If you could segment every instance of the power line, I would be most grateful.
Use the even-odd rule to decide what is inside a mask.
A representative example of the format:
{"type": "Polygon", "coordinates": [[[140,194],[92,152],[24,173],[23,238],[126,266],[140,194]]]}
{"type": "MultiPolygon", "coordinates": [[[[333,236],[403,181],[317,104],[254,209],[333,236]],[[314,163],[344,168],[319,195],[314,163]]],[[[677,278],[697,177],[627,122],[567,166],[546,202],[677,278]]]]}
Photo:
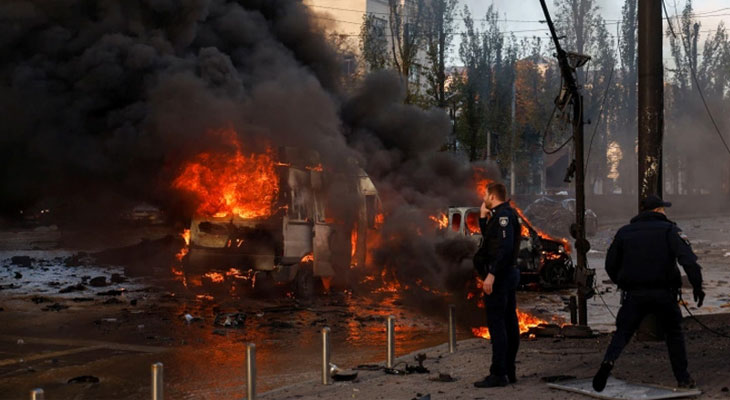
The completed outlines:
{"type": "MultiPolygon", "coordinates": [[[[716,132],[729,155],[730,153],[730,148],[727,143],[715,120],[715,119],[707,103],[696,73],[696,69],[690,58],[688,46],[685,40],[684,34],[679,30],[680,36],[687,59],[692,77],[706,111],[714,127],[716,132]]],[[[668,20],[671,34],[676,38],[676,36],[670,20],[668,20]]],[[[666,6],[664,1],[662,0],[662,5],[666,16],[668,17],[666,6]]],[[[675,10],[675,14],[677,14],[676,1],[674,4],[675,10]]],[[[690,38],[686,38],[687,43],[690,38]]]]}
{"type": "Polygon", "coordinates": [[[593,131],[589,145],[584,168],[584,175],[585,177],[588,168],[590,157],[592,145],[597,132],[598,128],[600,124],[602,114],[604,107],[611,85],[612,79],[614,72],[614,68],[612,67],[610,72],[599,111],[596,124],[593,131]]]}

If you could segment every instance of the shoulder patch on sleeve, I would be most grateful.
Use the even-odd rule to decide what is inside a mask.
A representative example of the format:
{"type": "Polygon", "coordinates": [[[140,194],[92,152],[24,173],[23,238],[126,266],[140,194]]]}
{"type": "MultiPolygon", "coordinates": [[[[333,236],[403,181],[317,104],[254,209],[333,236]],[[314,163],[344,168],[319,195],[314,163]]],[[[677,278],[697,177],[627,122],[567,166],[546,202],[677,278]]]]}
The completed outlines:
{"type": "Polygon", "coordinates": [[[681,231],[678,232],[678,233],[681,239],[689,246],[691,246],[690,240],[689,239],[686,234],[685,234],[681,231]]]}
{"type": "Polygon", "coordinates": [[[507,217],[501,217],[500,216],[499,221],[500,226],[505,227],[509,224],[509,218],[507,217]]]}

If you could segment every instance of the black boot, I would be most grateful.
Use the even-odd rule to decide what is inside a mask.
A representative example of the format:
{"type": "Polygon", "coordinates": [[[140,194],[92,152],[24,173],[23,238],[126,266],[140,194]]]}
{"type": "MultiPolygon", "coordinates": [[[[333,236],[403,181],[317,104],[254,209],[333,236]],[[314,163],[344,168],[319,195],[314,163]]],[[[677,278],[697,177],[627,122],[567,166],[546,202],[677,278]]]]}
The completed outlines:
{"type": "Polygon", "coordinates": [[[474,386],[480,388],[503,387],[508,385],[509,383],[507,376],[503,376],[489,375],[484,380],[480,381],[474,383],[474,386]]]}
{"type": "Polygon", "coordinates": [[[682,389],[692,389],[696,388],[696,383],[694,379],[688,376],[688,378],[680,381],[678,381],[678,387],[682,389]]]}
{"type": "Polygon", "coordinates": [[[604,361],[601,365],[600,368],[596,374],[593,379],[592,385],[595,391],[599,392],[603,391],[606,385],[608,378],[613,367],[613,362],[604,361]]]}
{"type": "Polygon", "coordinates": [[[508,378],[509,383],[513,384],[517,382],[516,373],[517,372],[513,369],[509,369],[508,367],[507,379],[508,378]]]}

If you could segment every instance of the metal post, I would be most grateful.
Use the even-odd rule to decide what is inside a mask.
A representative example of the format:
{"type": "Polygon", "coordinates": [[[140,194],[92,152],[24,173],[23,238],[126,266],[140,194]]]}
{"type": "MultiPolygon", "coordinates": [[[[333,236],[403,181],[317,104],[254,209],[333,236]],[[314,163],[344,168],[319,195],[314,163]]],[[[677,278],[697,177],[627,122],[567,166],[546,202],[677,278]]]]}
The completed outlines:
{"type": "Polygon", "coordinates": [[[455,310],[456,306],[452,304],[449,307],[449,353],[455,353],[456,349],[456,337],[455,314],[455,310]]]}
{"type": "Polygon", "coordinates": [[[391,315],[387,317],[387,365],[386,363],[387,368],[393,368],[395,356],[395,334],[394,330],[395,324],[395,316],[391,315]]]}
{"type": "Polygon", "coordinates": [[[576,325],[577,323],[577,301],[576,296],[571,296],[570,299],[569,307],[570,313],[570,320],[572,325],[576,325]]]}
{"type": "MultiPolygon", "coordinates": [[[[638,8],[638,189],[638,202],[650,194],[654,194],[663,197],[662,167],[663,121],[664,98],[663,89],[663,29],[662,6],[660,1],[638,1],[638,8]]],[[[649,338],[662,338],[662,333],[655,318],[649,317],[643,320],[638,332],[649,338]]]]}
{"type": "Polygon", "coordinates": [[[163,391],[163,364],[159,362],[152,364],[151,368],[152,388],[152,400],[161,400],[164,398],[163,391]]]}
{"type": "Polygon", "coordinates": [[[248,343],[247,346],[246,358],[247,366],[247,400],[255,400],[256,396],[256,357],[255,355],[256,351],[256,347],[254,343],[248,343]]]}
{"type": "Polygon", "coordinates": [[[322,382],[325,386],[331,384],[330,365],[331,354],[330,339],[330,327],[324,327],[321,332],[322,334],[322,382]]]}
{"type": "Polygon", "coordinates": [[[43,389],[37,388],[30,391],[30,399],[33,400],[44,400],[44,393],[43,389]]]}
{"type": "Polygon", "coordinates": [[[580,325],[587,325],[587,298],[591,295],[594,277],[594,271],[587,266],[587,254],[590,249],[590,243],[586,240],[585,231],[585,206],[584,129],[584,116],[583,97],[580,92],[576,79],[577,69],[580,65],[571,66],[566,53],[561,46],[545,0],[540,0],[541,5],[556,48],[561,74],[567,88],[571,94],[572,112],[573,121],[572,122],[575,159],[575,191],[576,199],[575,248],[577,256],[577,265],[575,275],[575,280],[578,285],[578,316],[580,325]]]}

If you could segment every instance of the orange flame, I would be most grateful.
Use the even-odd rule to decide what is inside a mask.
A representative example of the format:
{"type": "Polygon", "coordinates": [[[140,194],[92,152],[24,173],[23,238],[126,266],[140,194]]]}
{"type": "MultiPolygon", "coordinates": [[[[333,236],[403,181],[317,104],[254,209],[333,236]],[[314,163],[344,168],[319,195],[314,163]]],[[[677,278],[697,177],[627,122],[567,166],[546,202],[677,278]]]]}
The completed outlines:
{"type": "Polygon", "coordinates": [[[203,275],[203,277],[209,278],[212,282],[216,283],[220,283],[224,281],[224,277],[223,274],[216,272],[209,272],[203,275]]]}
{"type": "Polygon", "coordinates": [[[185,243],[185,246],[176,254],[176,258],[178,261],[182,261],[184,257],[188,254],[189,250],[190,238],[190,229],[184,229],[184,231],[179,235],[184,239],[185,243]]]}
{"type": "Polygon", "coordinates": [[[447,215],[443,213],[439,213],[439,215],[437,216],[429,216],[429,219],[437,224],[439,229],[444,229],[448,227],[448,219],[447,215]]]}
{"type": "Polygon", "coordinates": [[[314,261],[314,257],[312,253],[310,253],[301,258],[300,262],[303,263],[313,262],[314,261]]]}
{"type": "MultiPolygon", "coordinates": [[[[354,258],[356,251],[357,244],[358,232],[357,233],[358,228],[357,224],[354,224],[351,234],[351,259],[354,258]]],[[[353,264],[355,264],[354,261],[353,264]]]]}
{"type": "Polygon", "coordinates": [[[274,213],[274,204],[279,194],[279,184],[273,152],[269,147],[264,154],[244,155],[235,130],[228,129],[216,133],[235,148],[233,154],[219,153],[215,154],[206,152],[198,154],[193,160],[184,165],[180,174],[173,182],[173,187],[193,194],[199,202],[197,212],[201,214],[221,217],[232,213],[247,219],[267,218],[274,213]]]}
{"type": "MultiPolygon", "coordinates": [[[[540,238],[548,240],[556,241],[562,243],[566,253],[570,255],[571,249],[570,244],[567,239],[563,238],[556,238],[540,230],[528,221],[523,212],[514,202],[510,201],[510,205],[518,214],[521,219],[527,224],[528,224],[534,228],[540,238]]],[[[529,230],[527,230],[527,235],[524,234],[527,228],[525,224],[522,224],[522,235],[525,237],[529,237],[529,230]]]]}
{"type": "MultiPolygon", "coordinates": [[[[539,326],[541,324],[545,324],[548,322],[527,313],[522,312],[519,310],[517,310],[517,314],[519,326],[520,334],[527,332],[530,328],[539,326]]],[[[487,339],[491,338],[489,331],[487,327],[480,327],[476,328],[472,328],[472,332],[475,336],[487,339]]]]}
{"type": "Polygon", "coordinates": [[[481,230],[479,226],[479,214],[475,213],[468,213],[466,219],[466,224],[467,230],[469,234],[480,234],[481,230]]]}

